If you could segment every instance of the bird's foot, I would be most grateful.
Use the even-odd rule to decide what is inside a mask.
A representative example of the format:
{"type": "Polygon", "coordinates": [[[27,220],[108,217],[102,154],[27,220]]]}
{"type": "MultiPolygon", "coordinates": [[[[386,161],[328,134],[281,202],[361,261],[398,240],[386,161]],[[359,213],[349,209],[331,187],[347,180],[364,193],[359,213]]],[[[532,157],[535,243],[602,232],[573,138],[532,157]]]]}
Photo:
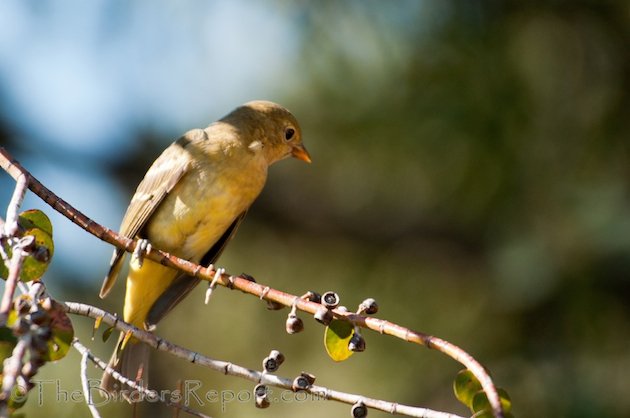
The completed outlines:
{"type": "Polygon", "coordinates": [[[131,261],[132,265],[138,269],[142,267],[145,255],[149,254],[152,248],[150,242],[145,239],[139,239],[137,245],[132,254],[131,261]]]}
{"type": "MultiPolygon", "coordinates": [[[[208,287],[205,296],[205,304],[208,304],[211,296],[213,292],[216,287],[218,281],[222,276],[225,272],[225,268],[218,268],[215,270],[215,274],[212,281],[208,283],[208,287]]],[[[214,269],[214,266],[212,264],[207,268],[210,269],[214,269]]]]}

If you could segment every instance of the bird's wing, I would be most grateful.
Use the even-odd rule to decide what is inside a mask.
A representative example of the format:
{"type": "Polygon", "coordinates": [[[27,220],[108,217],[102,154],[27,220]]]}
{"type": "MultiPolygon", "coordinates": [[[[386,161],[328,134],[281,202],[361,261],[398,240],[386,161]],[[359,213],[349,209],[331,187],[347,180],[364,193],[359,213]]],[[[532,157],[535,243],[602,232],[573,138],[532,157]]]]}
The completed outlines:
{"type": "MultiPolygon", "coordinates": [[[[200,279],[183,274],[179,274],[165,291],[154,303],[149,311],[145,322],[145,326],[151,327],[155,325],[181,301],[200,281],[200,279]]],[[[202,258],[199,264],[206,266],[214,264],[236,232],[240,224],[246,215],[246,211],[238,216],[226,230],[221,237],[202,258]]]]}
{"type": "MultiPolygon", "coordinates": [[[[128,207],[120,228],[120,234],[133,239],[144,227],[159,205],[189,169],[191,160],[185,148],[197,135],[206,135],[202,129],[195,129],[187,133],[172,144],[160,155],[149,169],[137,189],[128,207]]],[[[110,264],[110,269],[104,280],[99,296],[103,298],[108,294],[115,282],[124,261],[124,250],[115,249],[110,264]]]]}

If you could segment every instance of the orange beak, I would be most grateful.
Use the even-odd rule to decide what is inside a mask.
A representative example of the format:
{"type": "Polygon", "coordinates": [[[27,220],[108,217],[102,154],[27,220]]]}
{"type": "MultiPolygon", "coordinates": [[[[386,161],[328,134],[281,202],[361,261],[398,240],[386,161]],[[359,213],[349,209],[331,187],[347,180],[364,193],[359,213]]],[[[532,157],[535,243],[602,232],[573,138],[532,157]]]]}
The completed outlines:
{"type": "Polygon", "coordinates": [[[311,159],[309,154],[303,144],[298,144],[294,146],[293,147],[291,153],[293,157],[294,157],[307,163],[311,163],[311,159]]]}

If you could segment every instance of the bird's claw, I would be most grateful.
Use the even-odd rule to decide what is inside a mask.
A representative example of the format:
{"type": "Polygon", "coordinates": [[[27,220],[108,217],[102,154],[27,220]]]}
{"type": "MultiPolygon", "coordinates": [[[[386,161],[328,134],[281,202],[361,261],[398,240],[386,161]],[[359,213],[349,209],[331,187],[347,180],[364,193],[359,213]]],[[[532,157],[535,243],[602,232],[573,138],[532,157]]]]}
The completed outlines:
{"type": "Polygon", "coordinates": [[[145,239],[139,239],[135,249],[132,254],[131,263],[138,268],[142,267],[145,255],[150,253],[152,248],[150,242],[145,239]]]}
{"type": "MultiPolygon", "coordinates": [[[[213,291],[216,287],[216,285],[218,281],[222,276],[225,272],[225,268],[220,268],[216,269],[215,274],[212,281],[210,282],[209,282],[207,290],[205,296],[205,304],[208,304],[213,291]]],[[[213,268],[213,265],[211,265],[207,268],[213,268]]]]}

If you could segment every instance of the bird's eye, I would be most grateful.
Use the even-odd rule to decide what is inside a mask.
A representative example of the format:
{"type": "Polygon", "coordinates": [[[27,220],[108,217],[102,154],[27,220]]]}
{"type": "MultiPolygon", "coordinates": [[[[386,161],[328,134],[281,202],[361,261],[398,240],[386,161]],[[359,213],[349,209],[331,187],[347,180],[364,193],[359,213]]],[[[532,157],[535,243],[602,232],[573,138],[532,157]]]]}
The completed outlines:
{"type": "Polygon", "coordinates": [[[286,141],[290,141],[294,136],[295,134],[295,130],[292,128],[287,128],[285,131],[285,139],[286,141]]]}

